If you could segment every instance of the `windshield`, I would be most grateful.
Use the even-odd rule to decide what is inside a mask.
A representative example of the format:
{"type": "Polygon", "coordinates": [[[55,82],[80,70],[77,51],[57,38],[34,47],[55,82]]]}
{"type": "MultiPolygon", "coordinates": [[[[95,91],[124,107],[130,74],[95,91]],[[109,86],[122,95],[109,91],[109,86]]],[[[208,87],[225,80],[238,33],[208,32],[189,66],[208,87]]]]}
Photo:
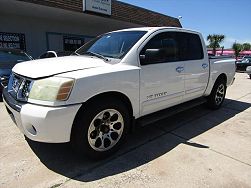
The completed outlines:
{"type": "Polygon", "coordinates": [[[245,57],[241,62],[243,63],[247,63],[251,62],[251,58],[249,57],[245,57]]]}
{"type": "Polygon", "coordinates": [[[115,32],[102,35],[89,42],[84,45],[79,49],[76,52],[76,54],[83,55],[89,53],[87,52],[91,52],[110,58],[116,58],[121,59],[136,43],[146,32],[144,31],[124,31],[120,32],[115,32]]]}
{"type": "Polygon", "coordinates": [[[31,59],[31,58],[27,56],[24,52],[6,51],[0,51],[0,64],[3,63],[15,64],[19,62],[26,61],[32,60],[31,59]]]}

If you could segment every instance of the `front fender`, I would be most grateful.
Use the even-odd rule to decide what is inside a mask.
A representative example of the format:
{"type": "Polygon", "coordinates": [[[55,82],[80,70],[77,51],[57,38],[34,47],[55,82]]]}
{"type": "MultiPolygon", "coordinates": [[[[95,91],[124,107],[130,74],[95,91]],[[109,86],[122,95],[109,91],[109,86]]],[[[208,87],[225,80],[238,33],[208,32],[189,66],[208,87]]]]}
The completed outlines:
{"type": "MultiPolygon", "coordinates": [[[[78,73],[74,73],[76,80],[73,89],[69,98],[67,101],[67,104],[72,104],[83,103],[87,101],[93,97],[103,93],[112,92],[118,92],[128,97],[132,105],[133,111],[133,115],[135,118],[139,117],[139,67],[125,66],[126,65],[116,66],[114,65],[113,69],[109,70],[106,68],[97,68],[88,70],[78,71],[78,73]],[[78,76],[82,74],[82,77],[78,76]]],[[[61,75],[64,76],[69,76],[71,75],[61,75]]]]}

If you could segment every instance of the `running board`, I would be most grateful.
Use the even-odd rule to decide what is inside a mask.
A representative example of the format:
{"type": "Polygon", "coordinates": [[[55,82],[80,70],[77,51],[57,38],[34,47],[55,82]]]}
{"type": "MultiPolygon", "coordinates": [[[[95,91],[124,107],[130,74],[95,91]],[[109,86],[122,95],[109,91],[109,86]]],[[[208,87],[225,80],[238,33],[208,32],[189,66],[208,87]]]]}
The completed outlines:
{"type": "Polygon", "coordinates": [[[206,102],[207,101],[205,97],[201,97],[201,98],[196,99],[180,104],[163,110],[141,117],[140,118],[136,120],[137,124],[137,125],[142,127],[156,122],[174,115],[181,112],[197,106],[202,104],[206,102]]]}

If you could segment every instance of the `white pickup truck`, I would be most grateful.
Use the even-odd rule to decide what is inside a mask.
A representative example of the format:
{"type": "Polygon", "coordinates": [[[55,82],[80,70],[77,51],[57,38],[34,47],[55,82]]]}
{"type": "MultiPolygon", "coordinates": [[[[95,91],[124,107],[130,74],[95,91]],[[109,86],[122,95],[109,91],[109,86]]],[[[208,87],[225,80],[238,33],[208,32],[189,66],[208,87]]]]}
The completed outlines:
{"type": "Polygon", "coordinates": [[[202,35],[197,32],[180,28],[160,27],[152,27],[150,28],[136,28],[111,32],[97,37],[80,48],[72,56],[37,60],[17,64],[14,68],[7,87],[3,90],[3,99],[8,112],[18,127],[29,139],[41,142],[56,143],[71,142],[72,146],[85,155],[94,158],[102,158],[114,153],[125,139],[127,134],[135,125],[146,125],[192,106],[206,102],[210,108],[217,109],[221,106],[224,100],[227,86],[231,85],[234,80],[235,70],[235,59],[209,59],[202,35]]]}

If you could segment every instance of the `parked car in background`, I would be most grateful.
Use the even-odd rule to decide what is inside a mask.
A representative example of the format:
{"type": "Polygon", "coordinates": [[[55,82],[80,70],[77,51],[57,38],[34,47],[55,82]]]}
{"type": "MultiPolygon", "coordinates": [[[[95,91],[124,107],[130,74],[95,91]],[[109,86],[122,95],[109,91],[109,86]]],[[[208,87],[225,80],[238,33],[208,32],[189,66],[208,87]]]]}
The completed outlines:
{"type": "Polygon", "coordinates": [[[241,72],[245,72],[247,67],[250,66],[251,66],[251,56],[244,56],[242,60],[241,61],[237,61],[236,64],[236,70],[241,72]]]}
{"type": "Polygon", "coordinates": [[[246,68],[246,72],[249,76],[251,80],[251,66],[249,66],[246,68]]]}
{"type": "Polygon", "coordinates": [[[209,58],[210,57],[214,57],[215,55],[211,53],[208,53],[209,58]]]}
{"type": "Polygon", "coordinates": [[[68,51],[48,51],[44,53],[39,56],[38,59],[51,58],[55,57],[59,57],[68,56],[72,54],[74,52],[68,51]]]}
{"type": "Polygon", "coordinates": [[[7,84],[8,76],[9,78],[12,69],[16,64],[24,61],[28,61],[33,59],[32,57],[22,50],[16,49],[12,49],[0,48],[0,85],[0,93],[2,93],[2,83],[3,85],[7,84]]]}

